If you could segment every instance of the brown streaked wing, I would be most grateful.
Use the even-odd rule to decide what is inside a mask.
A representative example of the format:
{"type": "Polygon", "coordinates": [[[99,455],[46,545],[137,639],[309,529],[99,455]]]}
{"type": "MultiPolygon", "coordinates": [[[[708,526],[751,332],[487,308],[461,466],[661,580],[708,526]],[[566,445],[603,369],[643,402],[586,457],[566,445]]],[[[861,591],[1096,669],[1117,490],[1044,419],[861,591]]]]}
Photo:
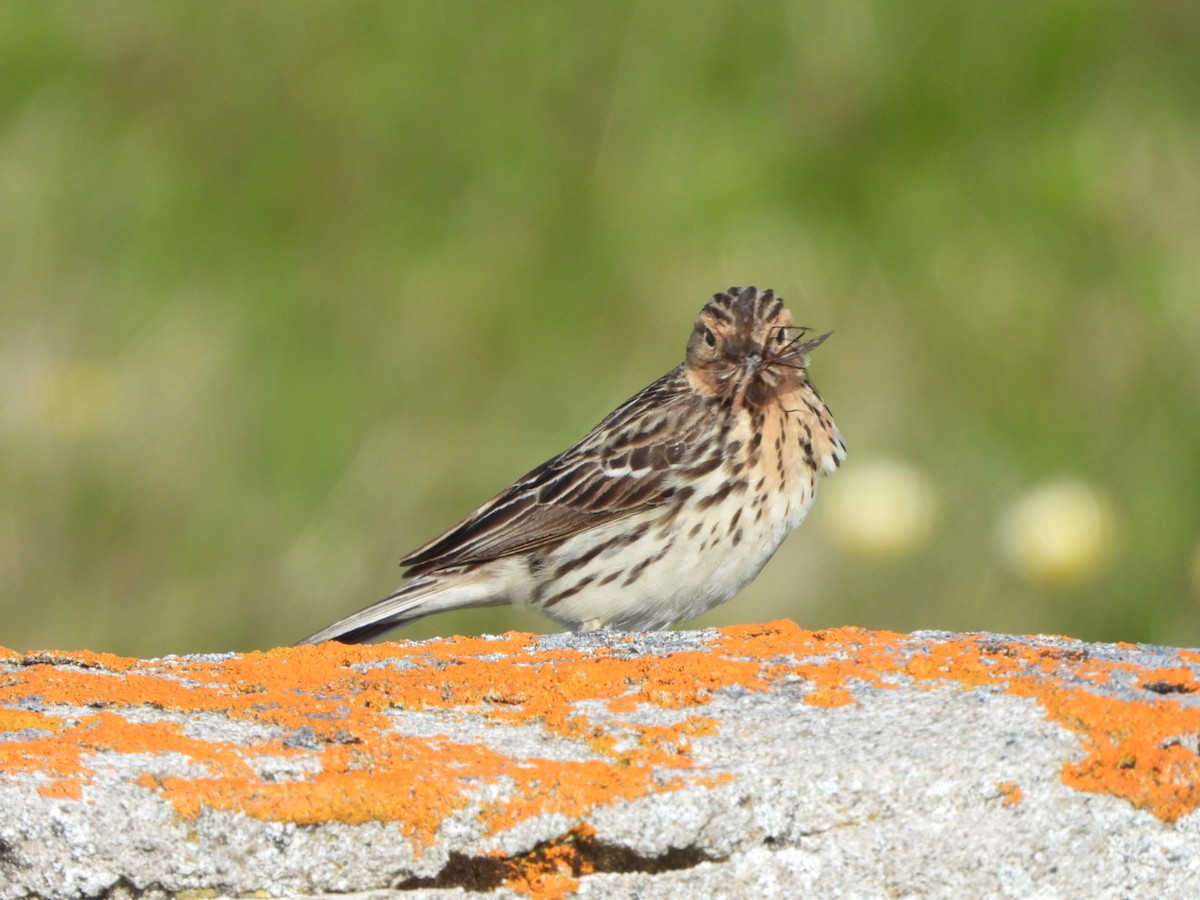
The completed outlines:
{"type": "Polygon", "coordinates": [[[713,447],[702,439],[706,402],[689,390],[681,367],[665,375],[618,408],[578,443],[527,474],[451,529],[406,556],[401,564],[410,568],[407,575],[416,575],[445,566],[493,559],[545,545],[665,502],[679,490],[677,473],[713,447]]]}

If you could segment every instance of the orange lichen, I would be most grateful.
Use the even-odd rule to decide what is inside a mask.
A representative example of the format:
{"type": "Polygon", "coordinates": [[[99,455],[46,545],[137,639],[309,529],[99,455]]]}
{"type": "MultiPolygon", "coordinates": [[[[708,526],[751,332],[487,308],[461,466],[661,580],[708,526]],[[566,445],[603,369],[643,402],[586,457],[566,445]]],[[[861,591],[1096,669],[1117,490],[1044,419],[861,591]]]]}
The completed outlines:
{"type": "Polygon", "coordinates": [[[854,704],[855,700],[850,691],[840,688],[819,688],[804,696],[805,704],[818,707],[834,708],[854,704]]]}
{"type": "Polygon", "coordinates": [[[77,780],[65,779],[58,779],[48,784],[38,787],[38,793],[49,798],[55,798],[77,800],[81,799],[83,791],[83,783],[77,780]]]}
{"type": "MultiPolygon", "coordinates": [[[[655,659],[618,657],[611,650],[529,653],[532,636],[509,635],[497,640],[458,638],[426,645],[326,646],[248,654],[215,662],[197,660],[123,661],[91,654],[39,654],[26,657],[18,676],[0,686],[0,702],[35,697],[43,705],[95,710],[146,707],[250,720],[274,729],[277,735],[245,746],[188,737],[180,726],[130,721],[110,712],[79,715],[57,737],[0,745],[0,762],[6,770],[36,769],[78,789],[89,780],[96,757],[105,753],[174,753],[196,766],[189,775],[143,776],[137,782],[170,800],[182,816],[194,817],[206,809],[231,809],[262,818],[301,822],[390,820],[422,847],[431,844],[443,820],[470,801],[469,782],[506,781],[509,799],[486,805],[482,814],[489,828],[500,831],[532,816],[556,812],[578,818],[595,806],[685,786],[687,779],[661,779],[662,770],[691,770],[691,738],[713,731],[714,720],[693,716],[671,725],[598,725],[575,708],[578,700],[616,701],[625,712],[642,703],[671,709],[706,704],[728,674],[703,673],[709,654],[694,652],[655,659]],[[392,732],[393,710],[473,709],[498,726],[535,724],[561,739],[582,741],[601,758],[575,762],[510,758],[485,746],[460,744],[445,738],[405,737],[392,732]],[[317,753],[321,772],[271,782],[258,777],[256,760],[308,755],[317,753]],[[306,750],[288,746],[297,734],[306,750]]],[[[768,689],[753,660],[730,662],[727,668],[758,689],[768,689]]],[[[22,728],[44,725],[55,720],[35,715],[13,721],[22,728]]]]}
{"type": "Polygon", "coordinates": [[[80,761],[83,751],[72,742],[57,736],[47,736],[18,740],[14,739],[0,742],[0,773],[30,772],[37,771],[53,776],[68,777],[82,774],[84,769],[80,761]]]}
{"type": "Polygon", "coordinates": [[[996,786],[1002,798],[1000,803],[1006,807],[1014,806],[1020,803],[1023,798],[1023,793],[1017,784],[1010,782],[1002,782],[996,786]]]}
{"type": "Polygon", "coordinates": [[[27,710],[0,708],[0,732],[13,732],[31,730],[58,731],[62,724],[62,719],[27,710]]]}
{"type": "MultiPolygon", "coordinates": [[[[887,687],[898,676],[907,676],[919,684],[993,685],[1036,701],[1046,709],[1048,717],[1079,733],[1086,758],[1063,766],[1064,782],[1079,789],[1119,796],[1169,822],[1200,807],[1200,709],[1183,706],[1174,696],[1200,690],[1195,670],[1186,665],[1143,671],[1132,665],[1093,659],[1084,650],[1062,649],[972,634],[928,645],[900,635],[844,629],[807,633],[786,622],[724,630],[723,652],[732,653],[730,638],[757,639],[767,656],[789,651],[803,661],[790,669],[817,686],[805,701],[822,705],[827,698],[838,699],[857,682],[887,687]],[[1098,686],[1113,686],[1121,675],[1133,675],[1149,695],[1135,700],[1110,697],[1064,682],[1069,677],[1098,686]],[[819,655],[835,650],[850,656],[834,667],[803,662],[807,654],[819,655]]],[[[1176,654],[1182,663],[1200,665],[1200,654],[1181,651],[1176,654]]],[[[1136,645],[1126,644],[1121,648],[1136,651],[1136,645]]]]}
{"type": "Polygon", "coordinates": [[[1166,693],[1194,693],[1200,690],[1200,683],[1191,669],[1183,666],[1142,671],[1138,673],[1140,684],[1144,689],[1166,693]]]}
{"type": "MultiPolygon", "coordinates": [[[[834,708],[851,704],[860,686],[994,687],[1037,701],[1051,718],[1077,733],[1086,757],[1063,766],[1063,780],[1080,789],[1120,796],[1168,821],[1198,807],[1200,711],[1183,705],[1179,698],[1199,689],[1200,654],[1176,653],[1178,665],[1152,670],[1091,658],[1086,652],[972,634],[938,642],[852,628],[807,632],[789,621],[724,629],[705,638],[705,648],[631,657],[620,638],[590,650],[542,650],[529,634],[366,646],[325,645],[247,654],[214,661],[191,658],[139,661],[92,653],[34,654],[5,660],[10,670],[0,681],[0,753],[0,777],[45,777],[38,790],[53,796],[78,798],[107,754],[167,754],[188,764],[155,774],[152,761],[136,783],[170,801],[181,815],[193,817],[210,808],[294,823],[390,821],[420,849],[434,842],[444,822],[480,796],[480,785],[504,785],[500,799],[482,804],[479,813],[487,831],[495,834],[537,815],[560,814],[578,821],[596,807],[693,785],[721,784],[734,776],[697,768],[693,744],[718,728],[716,719],[684,712],[706,706],[722,688],[764,691],[795,683],[808,705],[834,708]],[[583,746],[591,758],[573,761],[511,757],[485,744],[397,733],[395,711],[452,710],[481,717],[487,728],[534,727],[551,739],[583,746]],[[202,737],[205,717],[247,723],[242,743],[202,737]],[[162,724],[143,712],[132,721],[120,713],[127,708],[185,713],[189,725],[162,724]],[[1141,687],[1146,695],[1124,700],[1103,692],[1117,685],[1141,687]],[[608,718],[586,715],[587,702],[604,704],[608,718]],[[266,760],[274,766],[270,779],[259,774],[266,760]]],[[[513,884],[546,897],[576,877],[578,835],[525,860],[513,884]]],[[[1016,787],[1003,802],[1019,802],[1016,787]]]]}
{"type": "Polygon", "coordinates": [[[1193,744],[1200,733],[1200,708],[1182,708],[1177,702],[1155,699],[1137,702],[1042,686],[1040,697],[1053,719],[1080,733],[1087,755],[1082,761],[1063,764],[1063,779],[1070,786],[1096,793],[1106,793],[1125,798],[1138,808],[1146,809],[1165,821],[1174,821],[1200,806],[1200,759],[1193,744]]]}
{"type": "Polygon", "coordinates": [[[952,680],[970,686],[991,682],[1013,694],[1034,699],[1047,711],[1047,717],[1078,733],[1087,756],[1081,761],[1063,764],[1063,781],[1077,789],[1119,796],[1169,822],[1200,807],[1200,755],[1184,746],[1187,736],[1200,735],[1200,710],[1154,693],[1136,700],[1107,696],[1064,682],[1067,675],[1097,685],[1114,685],[1116,676],[1136,672],[1142,684],[1178,685],[1188,693],[1196,683],[1193,671],[1186,668],[1157,669],[1137,672],[1134,665],[1093,660],[1086,653],[1031,646],[1014,641],[996,645],[993,639],[969,636],[938,645],[927,657],[937,660],[937,665],[908,663],[906,670],[919,680],[952,680]]]}
{"type": "Polygon", "coordinates": [[[500,860],[504,873],[503,884],[511,890],[544,900],[560,900],[579,889],[579,878],[594,871],[594,866],[584,850],[593,840],[596,832],[589,826],[580,826],[562,838],[539,846],[529,853],[514,857],[495,856],[500,860]]]}

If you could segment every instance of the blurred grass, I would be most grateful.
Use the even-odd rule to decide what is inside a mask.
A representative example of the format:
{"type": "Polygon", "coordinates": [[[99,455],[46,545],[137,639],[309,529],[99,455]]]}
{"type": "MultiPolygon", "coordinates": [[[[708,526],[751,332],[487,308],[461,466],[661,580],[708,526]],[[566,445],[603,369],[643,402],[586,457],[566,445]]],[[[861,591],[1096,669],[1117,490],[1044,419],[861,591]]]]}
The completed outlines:
{"type": "MultiPolygon", "coordinates": [[[[838,333],[815,357],[813,372],[851,447],[843,478],[862,460],[902,458],[937,488],[941,519],[927,542],[898,559],[873,559],[834,539],[822,501],[754,586],[698,624],[792,617],[804,624],[1061,632],[1087,638],[1200,644],[1200,586],[1188,582],[1200,526],[1200,6],[1164,2],[942,3],[406,3],[4,4],[0,19],[0,646],[83,647],[144,655],[286,644],[395,586],[395,560],[581,434],[617,403],[679,361],[693,315],[713,291],[750,282],[782,292],[800,321],[838,333]],[[997,550],[997,519],[1030,486],[1057,475],[1083,479],[1112,498],[1117,547],[1108,568],[1071,590],[1042,591],[1010,573],[997,550]]],[[[553,626],[534,614],[487,610],[426,620],[402,636],[553,626]]]]}

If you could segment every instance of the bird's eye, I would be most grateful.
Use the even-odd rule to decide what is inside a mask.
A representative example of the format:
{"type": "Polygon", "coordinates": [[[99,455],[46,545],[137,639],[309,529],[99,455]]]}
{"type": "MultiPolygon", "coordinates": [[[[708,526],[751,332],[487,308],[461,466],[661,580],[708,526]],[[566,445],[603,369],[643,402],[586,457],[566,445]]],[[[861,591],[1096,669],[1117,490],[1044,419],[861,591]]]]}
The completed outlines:
{"type": "Polygon", "coordinates": [[[784,327],[780,327],[777,332],[776,337],[777,342],[782,343],[787,342],[787,329],[784,327]]]}
{"type": "Polygon", "coordinates": [[[716,339],[714,334],[710,328],[706,327],[704,329],[704,339],[709,347],[714,347],[716,343],[716,339]]]}

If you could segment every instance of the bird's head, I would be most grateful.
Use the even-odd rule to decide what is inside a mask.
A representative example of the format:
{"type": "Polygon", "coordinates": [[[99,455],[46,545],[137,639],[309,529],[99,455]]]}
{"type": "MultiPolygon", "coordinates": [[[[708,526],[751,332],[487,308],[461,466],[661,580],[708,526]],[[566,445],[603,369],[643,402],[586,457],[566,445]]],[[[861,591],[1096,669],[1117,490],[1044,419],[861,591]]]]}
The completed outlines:
{"type": "Polygon", "coordinates": [[[764,390],[773,390],[783,385],[805,380],[804,371],[808,364],[807,353],[825,340],[829,334],[808,338],[810,328],[794,325],[792,317],[780,298],[771,290],[732,287],[715,295],[699,313],[688,345],[685,366],[696,389],[721,397],[748,392],[749,398],[764,390]]]}

